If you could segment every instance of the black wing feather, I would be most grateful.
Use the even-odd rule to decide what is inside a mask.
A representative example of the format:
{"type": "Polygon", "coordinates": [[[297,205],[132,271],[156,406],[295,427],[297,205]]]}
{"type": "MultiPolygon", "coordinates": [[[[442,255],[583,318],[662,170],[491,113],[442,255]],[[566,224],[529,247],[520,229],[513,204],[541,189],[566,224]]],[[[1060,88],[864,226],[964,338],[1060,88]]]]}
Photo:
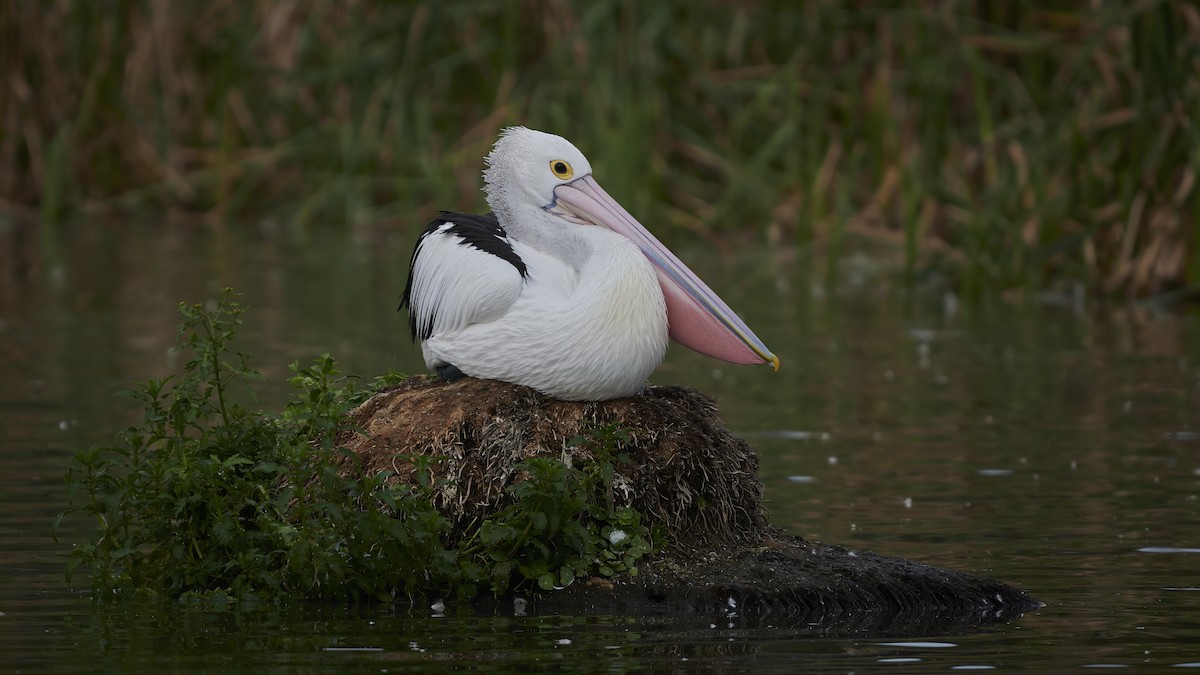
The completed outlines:
{"type": "Polygon", "coordinates": [[[527,268],[525,263],[506,240],[507,234],[493,212],[481,215],[446,211],[441,211],[438,217],[429,223],[419,238],[414,248],[402,300],[397,310],[409,308],[409,324],[413,340],[424,340],[431,336],[433,321],[419,335],[414,314],[411,310],[411,294],[415,264],[424,238],[442,229],[447,224],[451,225],[446,233],[456,236],[461,245],[468,246],[500,258],[513,265],[523,279],[527,277],[527,268]]]}

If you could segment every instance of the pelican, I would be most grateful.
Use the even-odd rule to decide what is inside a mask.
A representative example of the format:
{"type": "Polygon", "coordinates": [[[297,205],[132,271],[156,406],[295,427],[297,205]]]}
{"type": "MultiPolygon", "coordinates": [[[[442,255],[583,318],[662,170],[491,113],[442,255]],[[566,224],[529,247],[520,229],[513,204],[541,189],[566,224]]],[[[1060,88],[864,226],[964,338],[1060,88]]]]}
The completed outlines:
{"type": "Polygon", "coordinates": [[[478,216],[444,211],[428,225],[415,246],[401,308],[408,306],[413,341],[419,340],[426,365],[446,380],[467,376],[526,385],[557,399],[596,401],[635,395],[664,357],[669,337],[693,350],[731,363],[779,365],[779,360],[749,328],[709,287],[598,185],[587,158],[570,142],[559,136],[522,127],[505,128],[486,159],[483,190],[492,213],[478,216]]]}

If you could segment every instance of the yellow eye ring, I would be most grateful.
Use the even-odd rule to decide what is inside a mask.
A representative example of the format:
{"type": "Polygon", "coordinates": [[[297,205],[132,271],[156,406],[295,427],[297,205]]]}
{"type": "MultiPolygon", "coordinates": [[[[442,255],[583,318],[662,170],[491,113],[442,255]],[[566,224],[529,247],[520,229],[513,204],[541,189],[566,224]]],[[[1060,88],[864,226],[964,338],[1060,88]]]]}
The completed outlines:
{"type": "Polygon", "coordinates": [[[556,159],[549,162],[552,173],[558,178],[564,180],[569,179],[573,176],[573,169],[569,163],[564,160],[556,159]]]}

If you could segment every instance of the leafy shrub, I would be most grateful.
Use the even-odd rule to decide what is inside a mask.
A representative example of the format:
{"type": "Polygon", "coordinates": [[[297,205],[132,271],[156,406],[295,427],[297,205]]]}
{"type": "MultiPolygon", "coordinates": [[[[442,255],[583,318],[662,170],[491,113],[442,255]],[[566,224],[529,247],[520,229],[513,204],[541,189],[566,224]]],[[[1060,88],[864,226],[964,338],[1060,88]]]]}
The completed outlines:
{"type": "Polygon", "coordinates": [[[116,444],[79,451],[66,474],[71,506],[54,523],[77,511],[96,518],[97,536],[74,546],[69,556],[68,579],[80,565],[89,570],[97,596],[142,588],[174,597],[211,594],[277,600],[287,597],[390,600],[398,593],[475,595],[482,585],[495,593],[536,585],[547,590],[586,575],[636,574],[635,562],[650,550],[649,531],[636,511],[612,505],[613,450],[621,439],[619,431],[605,428],[575,442],[590,443],[595,462],[577,469],[554,459],[533,458],[520,465],[526,477],[508,488],[512,503],[467,532],[451,532],[450,522],[429,500],[428,458],[414,457],[420,478],[415,485],[398,484],[387,471],[372,475],[344,469],[358,457],[338,447],[338,436],[357,431],[346,413],[376,391],[404,379],[394,372],[368,382],[341,375],[327,353],[306,368],[292,363],[294,395],[280,415],[269,415],[239,403],[231,393],[261,376],[248,366],[248,355],[229,351],[243,312],[228,288],[212,309],[183,303],[179,345],[192,353],[180,376],[151,380],[124,394],[143,404],[144,420],[118,434],[116,444]]]}
{"type": "MultiPolygon", "coordinates": [[[[591,445],[595,460],[580,470],[552,458],[535,457],[520,463],[527,476],[507,489],[514,502],[481,525],[473,539],[460,548],[481,567],[490,568],[489,581],[494,592],[504,592],[515,571],[521,580],[532,581],[545,590],[570,585],[578,577],[596,573],[609,577],[624,572],[636,577],[636,562],[652,548],[640,513],[630,507],[614,507],[611,493],[614,471],[612,452],[618,443],[627,439],[622,432],[612,427],[600,427],[588,437],[574,437],[571,445],[591,445]]],[[[629,461],[627,456],[618,456],[618,461],[629,461]]]]}

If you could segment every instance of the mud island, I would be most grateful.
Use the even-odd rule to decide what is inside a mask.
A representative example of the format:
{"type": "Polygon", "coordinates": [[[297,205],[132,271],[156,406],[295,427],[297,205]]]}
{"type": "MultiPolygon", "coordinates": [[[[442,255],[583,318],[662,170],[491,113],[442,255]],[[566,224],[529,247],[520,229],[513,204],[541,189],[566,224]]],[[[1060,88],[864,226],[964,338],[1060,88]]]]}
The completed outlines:
{"type": "Polygon", "coordinates": [[[533,605],[547,611],[590,609],[599,611],[700,612],[821,624],[831,633],[868,630],[877,633],[963,628],[1012,617],[1041,606],[1032,596],[1001,582],[905,560],[789,536],[771,525],[763,502],[757,455],[747,442],[731,434],[718,417],[715,401],[701,393],[681,386],[649,386],[641,395],[601,402],[557,401],[524,386],[469,378],[450,383],[419,376],[376,394],[350,414],[363,433],[344,433],[340,444],[360,459],[357,470],[369,473],[389,471],[398,482],[418,480],[418,462],[427,468],[433,504],[460,529],[506,506],[509,486],[524,479],[521,462],[540,456],[579,466],[595,460],[593,446],[576,442],[598,428],[621,429],[616,449],[628,460],[615,463],[611,492],[613,503],[635,509],[658,531],[654,551],[638,564],[639,574],[579,580],[560,589],[534,595],[533,605]]]}

